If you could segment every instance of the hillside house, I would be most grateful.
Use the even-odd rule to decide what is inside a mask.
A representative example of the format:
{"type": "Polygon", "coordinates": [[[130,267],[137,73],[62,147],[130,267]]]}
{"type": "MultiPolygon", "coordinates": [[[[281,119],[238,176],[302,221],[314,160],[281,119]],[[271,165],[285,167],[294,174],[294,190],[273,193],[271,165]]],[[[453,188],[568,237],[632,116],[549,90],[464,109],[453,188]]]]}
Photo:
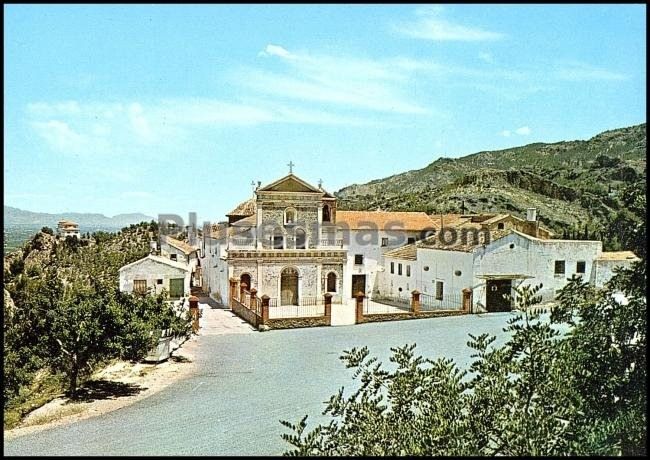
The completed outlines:
{"type": "Polygon", "coordinates": [[[80,234],[79,225],[73,221],[65,220],[59,220],[57,227],[57,235],[60,237],[65,239],[69,236],[77,238],[80,238],[80,234]]]}
{"type": "Polygon", "coordinates": [[[191,272],[188,264],[171,260],[167,258],[150,254],[146,257],[124,266],[119,269],[119,289],[123,292],[146,294],[158,294],[166,290],[171,301],[190,296],[190,282],[191,272]]]}

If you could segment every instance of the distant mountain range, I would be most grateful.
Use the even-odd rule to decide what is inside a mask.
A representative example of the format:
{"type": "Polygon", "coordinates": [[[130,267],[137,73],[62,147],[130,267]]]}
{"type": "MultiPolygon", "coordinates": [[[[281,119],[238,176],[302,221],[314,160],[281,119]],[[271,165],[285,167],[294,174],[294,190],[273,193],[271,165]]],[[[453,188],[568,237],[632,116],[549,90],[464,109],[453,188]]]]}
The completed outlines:
{"type": "Polygon", "coordinates": [[[439,158],[424,168],[405,172],[364,184],[355,184],[335,192],[339,209],[363,210],[424,211],[430,214],[497,212],[511,213],[523,217],[528,207],[537,207],[539,218],[560,236],[568,228],[607,228],[614,214],[625,207],[621,199],[626,186],[646,181],[646,123],[639,125],[607,131],[585,141],[579,140],[554,143],[538,143],[497,151],[485,151],[459,158],[439,158]]]}
{"type": "Polygon", "coordinates": [[[24,210],[4,205],[4,227],[21,226],[29,226],[38,227],[47,226],[56,229],[58,221],[64,219],[73,221],[79,224],[82,232],[86,228],[96,228],[100,227],[111,228],[119,228],[144,221],[156,220],[155,218],[139,213],[121,214],[111,217],[96,213],[68,213],[54,214],[34,212],[24,210]]]}

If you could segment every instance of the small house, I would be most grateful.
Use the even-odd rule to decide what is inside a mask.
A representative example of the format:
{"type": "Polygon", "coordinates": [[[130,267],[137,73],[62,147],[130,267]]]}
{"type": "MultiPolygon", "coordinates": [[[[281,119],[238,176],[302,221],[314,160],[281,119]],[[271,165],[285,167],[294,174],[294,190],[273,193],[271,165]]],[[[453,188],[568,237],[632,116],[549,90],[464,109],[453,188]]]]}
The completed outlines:
{"type": "Polygon", "coordinates": [[[119,268],[119,285],[120,291],[124,292],[146,294],[157,294],[166,290],[171,300],[176,300],[190,295],[190,282],[191,272],[188,264],[173,261],[167,258],[154,255],[149,255],[144,258],[119,268]]]}

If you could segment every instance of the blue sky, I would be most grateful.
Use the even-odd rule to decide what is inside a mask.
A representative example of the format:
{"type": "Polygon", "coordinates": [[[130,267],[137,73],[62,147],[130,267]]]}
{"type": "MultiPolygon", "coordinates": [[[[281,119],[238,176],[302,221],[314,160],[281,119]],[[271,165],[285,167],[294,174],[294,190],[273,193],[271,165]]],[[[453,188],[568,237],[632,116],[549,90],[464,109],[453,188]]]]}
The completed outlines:
{"type": "Polygon", "coordinates": [[[269,183],[287,173],[290,159],[296,164],[294,172],[314,185],[321,178],[327,191],[422,167],[437,159],[538,142],[586,139],[601,131],[646,122],[646,5],[490,5],[363,5],[299,5],[90,6],[4,5],[4,154],[5,204],[39,212],[97,212],[109,215],[127,212],[197,214],[199,221],[215,221],[252,194],[251,181],[269,183]]]}

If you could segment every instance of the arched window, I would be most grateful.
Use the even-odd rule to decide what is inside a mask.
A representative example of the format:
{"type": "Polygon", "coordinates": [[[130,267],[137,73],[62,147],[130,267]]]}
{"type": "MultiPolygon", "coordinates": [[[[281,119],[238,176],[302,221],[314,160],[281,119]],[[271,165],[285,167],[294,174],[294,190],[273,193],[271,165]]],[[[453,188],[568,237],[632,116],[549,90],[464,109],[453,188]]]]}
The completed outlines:
{"type": "Polygon", "coordinates": [[[278,228],[274,230],[273,237],[273,248],[276,249],[283,249],[284,247],[284,236],[282,230],[278,228]]]}
{"type": "Polygon", "coordinates": [[[288,208],[285,210],[284,219],[284,224],[287,225],[293,225],[296,223],[297,217],[297,211],[293,208],[288,208]]]}
{"type": "Polygon", "coordinates": [[[327,275],[327,292],[337,292],[337,278],[336,274],[337,273],[331,272],[327,275]]]}
{"type": "Polygon", "coordinates": [[[322,221],[325,222],[330,222],[331,220],[331,216],[329,204],[328,206],[327,204],[323,206],[322,215],[322,221]]]}
{"type": "Polygon", "coordinates": [[[295,248],[298,249],[306,249],[306,234],[304,230],[299,228],[300,229],[296,229],[295,236],[295,248]]]}

